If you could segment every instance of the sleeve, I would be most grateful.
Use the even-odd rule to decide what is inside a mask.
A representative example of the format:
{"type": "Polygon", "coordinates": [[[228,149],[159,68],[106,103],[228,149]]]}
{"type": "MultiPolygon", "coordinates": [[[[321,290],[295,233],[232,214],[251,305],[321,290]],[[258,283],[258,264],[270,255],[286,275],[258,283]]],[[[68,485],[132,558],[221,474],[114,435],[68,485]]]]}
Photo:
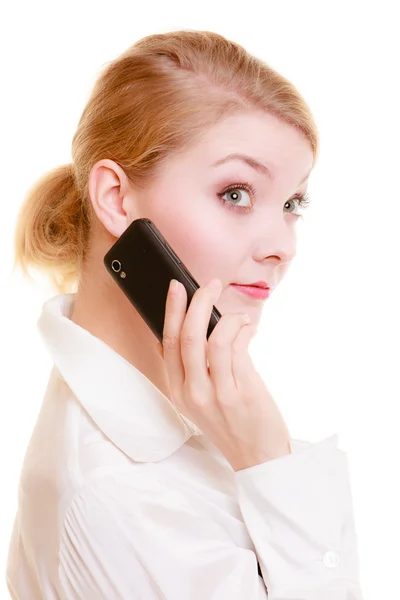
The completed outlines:
{"type": "Polygon", "coordinates": [[[359,567],[356,535],[347,458],[346,453],[337,448],[338,438],[336,434],[318,443],[312,444],[293,440],[291,454],[235,472],[238,500],[244,521],[254,544],[270,600],[363,600],[359,582],[359,567]]]}
{"type": "Polygon", "coordinates": [[[252,549],[238,547],[222,526],[211,518],[198,512],[181,492],[158,480],[156,474],[147,479],[138,474],[134,482],[106,474],[85,484],[70,504],[64,520],[59,551],[59,579],[63,600],[266,600],[268,596],[263,579],[258,575],[256,555],[252,549]]]}

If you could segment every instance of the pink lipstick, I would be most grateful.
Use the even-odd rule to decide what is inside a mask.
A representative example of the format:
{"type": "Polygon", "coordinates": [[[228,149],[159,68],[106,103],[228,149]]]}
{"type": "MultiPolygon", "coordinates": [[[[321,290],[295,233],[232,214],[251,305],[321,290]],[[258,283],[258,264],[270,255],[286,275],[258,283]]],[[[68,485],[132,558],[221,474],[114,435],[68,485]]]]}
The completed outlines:
{"type": "Polygon", "coordinates": [[[229,284],[234,288],[241,292],[246,294],[254,298],[264,300],[268,298],[271,292],[269,288],[260,287],[253,285],[249,285],[229,284]]]}

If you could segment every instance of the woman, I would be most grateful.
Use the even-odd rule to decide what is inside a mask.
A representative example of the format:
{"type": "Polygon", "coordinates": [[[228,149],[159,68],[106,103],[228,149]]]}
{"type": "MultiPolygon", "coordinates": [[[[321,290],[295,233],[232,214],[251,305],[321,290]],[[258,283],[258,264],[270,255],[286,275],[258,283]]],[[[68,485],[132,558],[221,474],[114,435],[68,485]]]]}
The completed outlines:
{"type": "Polygon", "coordinates": [[[337,447],[337,434],[315,445],[293,440],[278,409],[246,352],[261,316],[262,301],[248,294],[243,286],[261,281],[273,291],[296,253],[296,223],[307,200],[307,181],[317,157],[318,136],[309,108],[291,83],[238,45],[212,32],[180,31],[142,38],[103,70],[83,112],[72,145],[73,163],[51,171],[31,190],[20,212],[16,233],[16,266],[41,268],[55,281],[59,294],[45,303],[38,325],[54,363],[44,401],[22,468],[18,511],[10,546],[7,577],[11,597],[24,600],[39,599],[251,600],[256,599],[361,600],[356,539],[346,454],[337,447]],[[104,268],[103,256],[134,219],[150,217],[200,284],[186,314],[186,292],[182,285],[168,294],[162,346],[104,268]],[[223,315],[207,342],[205,335],[213,303],[223,315]]]}

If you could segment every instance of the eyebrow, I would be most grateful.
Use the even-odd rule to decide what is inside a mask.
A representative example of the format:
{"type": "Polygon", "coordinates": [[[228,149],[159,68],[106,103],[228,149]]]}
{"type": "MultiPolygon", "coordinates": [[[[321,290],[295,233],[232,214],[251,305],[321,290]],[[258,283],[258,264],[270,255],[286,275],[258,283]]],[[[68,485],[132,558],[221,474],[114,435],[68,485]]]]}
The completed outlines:
{"type": "MultiPolygon", "coordinates": [[[[218,166],[230,160],[239,160],[247,164],[258,172],[269,177],[272,181],[276,178],[269,167],[261,163],[254,158],[248,155],[237,153],[233,153],[215,162],[212,166],[218,166]]],[[[302,184],[306,181],[310,174],[312,169],[311,169],[302,180],[298,185],[300,186],[302,184]]]]}

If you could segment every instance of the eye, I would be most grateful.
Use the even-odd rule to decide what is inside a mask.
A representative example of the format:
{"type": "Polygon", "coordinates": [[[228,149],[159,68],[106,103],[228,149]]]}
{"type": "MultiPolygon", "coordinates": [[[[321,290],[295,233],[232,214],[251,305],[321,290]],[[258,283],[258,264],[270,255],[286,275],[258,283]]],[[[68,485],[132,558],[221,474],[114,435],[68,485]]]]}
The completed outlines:
{"type": "MultiPolygon", "coordinates": [[[[230,209],[242,211],[250,211],[253,207],[253,202],[247,203],[246,205],[246,195],[254,199],[256,192],[254,186],[248,183],[242,182],[240,183],[233,184],[226,188],[220,193],[218,195],[224,205],[225,205],[230,209]],[[229,196],[228,199],[224,199],[225,194],[229,196]]],[[[304,209],[308,207],[311,201],[308,193],[303,194],[299,193],[285,203],[285,207],[296,202],[299,208],[304,209]]],[[[303,218],[301,214],[297,214],[289,210],[293,214],[301,218],[303,218]]]]}
{"type": "Polygon", "coordinates": [[[227,205],[228,208],[243,210],[247,211],[251,209],[253,205],[251,200],[249,204],[239,204],[246,201],[246,194],[242,193],[245,192],[253,197],[255,196],[255,188],[251,184],[245,183],[237,183],[232,185],[231,185],[220,193],[218,195],[221,199],[224,205],[227,205]],[[227,194],[231,196],[227,200],[222,197],[226,195],[227,194]]]}
{"type": "MultiPolygon", "coordinates": [[[[296,201],[299,207],[304,210],[308,207],[311,201],[310,197],[308,193],[302,194],[298,193],[300,194],[297,194],[291,199],[285,203],[285,206],[290,203],[294,201],[296,201]]],[[[300,218],[303,218],[301,214],[299,214],[300,218]]]]}

